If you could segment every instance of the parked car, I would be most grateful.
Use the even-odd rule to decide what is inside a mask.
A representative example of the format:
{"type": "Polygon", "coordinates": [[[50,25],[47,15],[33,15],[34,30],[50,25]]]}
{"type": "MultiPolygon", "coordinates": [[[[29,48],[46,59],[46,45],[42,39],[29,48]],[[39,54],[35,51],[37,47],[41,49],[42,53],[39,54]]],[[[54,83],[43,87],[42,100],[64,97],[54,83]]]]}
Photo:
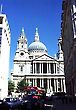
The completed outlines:
{"type": "Polygon", "coordinates": [[[37,91],[34,89],[30,89],[28,92],[28,94],[33,95],[37,94],[37,91]]]}
{"type": "Polygon", "coordinates": [[[21,101],[19,99],[15,98],[5,98],[2,103],[1,106],[2,104],[1,108],[2,106],[2,110],[13,110],[18,109],[16,110],[21,110],[21,101]]]}
{"type": "Polygon", "coordinates": [[[34,94],[36,95],[33,94],[32,95],[28,95],[23,98],[22,107],[24,108],[21,110],[26,110],[24,109],[29,110],[27,109],[32,110],[38,110],[42,108],[43,108],[44,104],[44,101],[42,100],[42,96],[38,95],[34,94]]]}
{"type": "Polygon", "coordinates": [[[0,100],[0,110],[3,110],[2,107],[3,100],[0,100]]]}
{"type": "Polygon", "coordinates": [[[66,93],[64,92],[54,92],[52,96],[51,97],[51,98],[56,99],[60,99],[66,96],[66,93]]]}

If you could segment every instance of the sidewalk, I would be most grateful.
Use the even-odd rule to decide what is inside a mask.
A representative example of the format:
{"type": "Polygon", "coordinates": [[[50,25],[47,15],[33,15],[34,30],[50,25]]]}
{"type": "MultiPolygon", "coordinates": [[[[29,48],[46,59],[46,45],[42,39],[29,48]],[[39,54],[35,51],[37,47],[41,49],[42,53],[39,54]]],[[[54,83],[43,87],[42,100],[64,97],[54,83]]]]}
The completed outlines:
{"type": "Polygon", "coordinates": [[[55,101],[54,104],[56,109],[54,110],[76,110],[76,103],[67,103],[69,104],[64,103],[64,105],[61,101],[57,100],[59,101],[55,101]]]}
{"type": "Polygon", "coordinates": [[[76,110],[76,104],[57,104],[56,106],[56,110],[76,110]]]}

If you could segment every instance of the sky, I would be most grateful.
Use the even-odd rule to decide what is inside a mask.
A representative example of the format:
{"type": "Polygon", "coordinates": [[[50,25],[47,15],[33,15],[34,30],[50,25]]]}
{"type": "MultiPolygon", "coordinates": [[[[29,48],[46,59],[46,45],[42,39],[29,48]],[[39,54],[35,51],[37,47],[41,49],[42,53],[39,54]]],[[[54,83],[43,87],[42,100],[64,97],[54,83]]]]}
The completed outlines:
{"type": "Polygon", "coordinates": [[[28,42],[28,47],[34,40],[35,30],[37,26],[39,33],[40,41],[46,45],[48,52],[48,53],[50,56],[54,56],[57,52],[58,48],[58,39],[60,38],[61,34],[61,21],[62,5],[62,0],[0,0],[0,5],[3,4],[2,13],[7,15],[8,22],[9,22],[11,33],[11,39],[10,56],[10,72],[13,68],[13,62],[15,54],[15,53],[17,46],[17,41],[20,35],[22,27],[24,27],[25,32],[28,42]]]}

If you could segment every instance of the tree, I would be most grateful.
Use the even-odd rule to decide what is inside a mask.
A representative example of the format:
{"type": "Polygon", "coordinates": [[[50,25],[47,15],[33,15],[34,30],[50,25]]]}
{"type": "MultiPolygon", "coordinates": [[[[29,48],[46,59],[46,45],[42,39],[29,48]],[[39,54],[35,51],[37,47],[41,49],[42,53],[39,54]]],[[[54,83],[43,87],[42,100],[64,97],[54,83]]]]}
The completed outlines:
{"type": "Polygon", "coordinates": [[[15,87],[15,83],[13,81],[9,80],[8,83],[8,93],[10,96],[11,92],[14,92],[15,87]]]}
{"type": "Polygon", "coordinates": [[[25,79],[21,80],[19,83],[18,81],[17,88],[18,90],[22,92],[23,90],[24,92],[25,88],[30,84],[26,83],[25,79]]]}

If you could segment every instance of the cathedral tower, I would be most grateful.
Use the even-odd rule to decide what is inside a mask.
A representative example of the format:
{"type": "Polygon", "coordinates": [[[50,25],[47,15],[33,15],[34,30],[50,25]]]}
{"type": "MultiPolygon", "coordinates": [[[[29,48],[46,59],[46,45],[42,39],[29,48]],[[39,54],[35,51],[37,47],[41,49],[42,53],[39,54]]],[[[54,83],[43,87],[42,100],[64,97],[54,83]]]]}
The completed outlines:
{"type": "Polygon", "coordinates": [[[23,27],[19,38],[17,44],[17,48],[15,53],[14,64],[14,69],[13,73],[11,73],[13,77],[13,81],[15,81],[15,85],[17,88],[17,83],[23,79],[25,77],[23,76],[27,76],[25,75],[30,73],[30,67],[29,56],[28,51],[27,40],[24,30],[24,29],[23,27]]]}
{"type": "Polygon", "coordinates": [[[28,50],[27,45],[28,45],[26,36],[24,30],[24,29],[23,27],[19,38],[17,44],[17,49],[15,55],[15,61],[16,59],[20,60],[18,59],[23,60],[21,59],[25,60],[23,59],[28,59],[28,50]]]}
{"type": "Polygon", "coordinates": [[[63,57],[62,44],[62,38],[59,38],[58,41],[58,51],[57,56],[60,61],[63,61],[64,60],[63,57]]]}

